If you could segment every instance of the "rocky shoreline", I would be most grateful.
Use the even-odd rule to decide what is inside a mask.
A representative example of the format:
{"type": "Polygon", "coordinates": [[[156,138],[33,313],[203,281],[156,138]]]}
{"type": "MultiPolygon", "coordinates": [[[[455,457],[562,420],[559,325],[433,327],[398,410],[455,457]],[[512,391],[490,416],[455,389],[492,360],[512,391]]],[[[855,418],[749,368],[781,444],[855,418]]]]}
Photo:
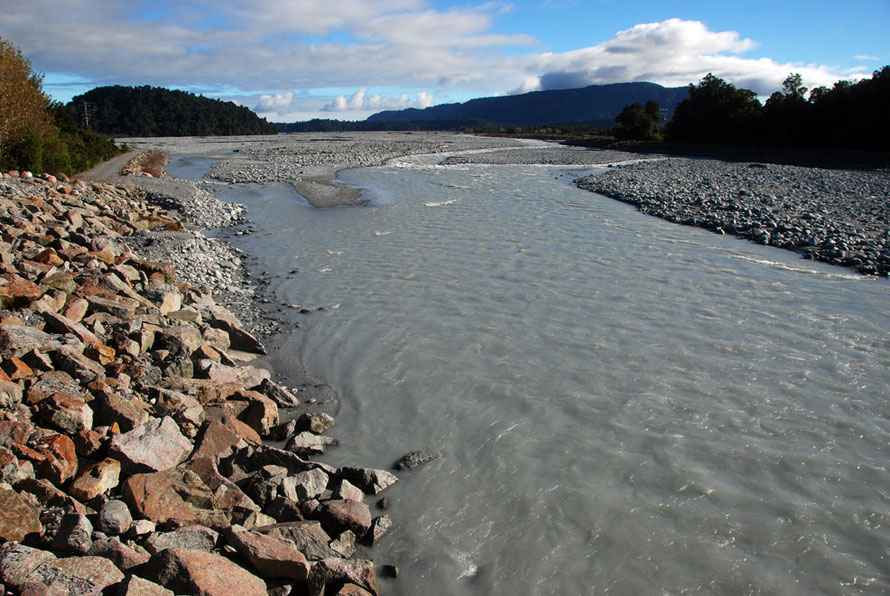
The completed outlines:
{"type": "Polygon", "coordinates": [[[74,594],[291,594],[377,594],[377,570],[373,561],[353,558],[357,544],[374,544],[392,525],[385,513],[373,514],[367,501],[398,480],[386,470],[331,466],[308,459],[334,444],[324,433],[335,422],[328,414],[305,412],[305,404],[253,361],[266,351],[259,339],[215,294],[248,306],[254,297],[238,251],[186,226],[238,222],[242,212],[190,187],[171,194],[135,186],[40,177],[12,172],[0,178],[0,475],[0,583],[9,593],[74,594]],[[187,216],[185,224],[165,208],[174,207],[187,216]],[[283,442],[284,448],[269,446],[268,440],[283,442]]]}
{"type": "Polygon", "coordinates": [[[890,177],[885,172],[836,170],[773,164],[670,157],[661,160],[622,165],[602,174],[585,177],[576,181],[579,187],[634,205],[643,212],[672,222],[704,228],[720,234],[732,234],[758,243],[795,251],[808,258],[854,269],[860,273],[887,276],[890,272],[890,177]]]}

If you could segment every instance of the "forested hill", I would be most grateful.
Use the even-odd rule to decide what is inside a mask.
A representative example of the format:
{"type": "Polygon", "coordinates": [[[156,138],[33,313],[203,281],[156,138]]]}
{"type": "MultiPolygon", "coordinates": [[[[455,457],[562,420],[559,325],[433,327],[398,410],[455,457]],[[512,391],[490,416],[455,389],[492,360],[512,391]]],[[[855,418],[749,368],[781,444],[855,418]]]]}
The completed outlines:
{"type": "Polygon", "coordinates": [[[422,109],[411,108],[403,110],[379,112],[369,117],[367,121],[405,121],[474,119],[502,125],[545,125],[578,124],[613,127],[615,119],[625,106],[638,102],[644,104],[649,100],[655,100],[664,111],[664,120],[669,119],[678,103],[689,96],[688,87],[668,88],[652,83],[636,82],[589,86],[583,88],[532,92],[519,95],[475,99],[462,103],[444,104],[422,109]]]}
{"type": "Polygon", "coordinates": [[[207,98],[183,91],[147,86],[133,87],[112,86],[96,88],[73,98],[69,105],[92,130],[116,136],[188,136],[276,134],[276,128],[247,108],[230,102],[207,98]]]}

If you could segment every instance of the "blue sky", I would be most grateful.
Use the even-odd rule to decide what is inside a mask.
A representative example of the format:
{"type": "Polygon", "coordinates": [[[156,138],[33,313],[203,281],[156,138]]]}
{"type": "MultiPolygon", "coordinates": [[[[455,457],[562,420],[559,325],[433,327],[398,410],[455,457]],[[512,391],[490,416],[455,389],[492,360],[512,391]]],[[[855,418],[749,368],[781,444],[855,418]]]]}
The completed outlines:
{"type": "Polygon", "coordinates": [[[702,2],[661,0],[541,0],[466,2],[423,0],[0,0],[0,36],[14,43],[45,77],[44,89],[60,102],[100,85],[153,85],[186,90],[243,104],[272,121],[294,121],[316,117],[358,120],[384,108],[422,107],[478,97],[590,84],[646,80],[670,86],[693,84],[709,72],[764,96],[781,87],[782,80],[791,72],[800,72],[809,88],[864,76],[890,62],[890,0],[702,2]]]}

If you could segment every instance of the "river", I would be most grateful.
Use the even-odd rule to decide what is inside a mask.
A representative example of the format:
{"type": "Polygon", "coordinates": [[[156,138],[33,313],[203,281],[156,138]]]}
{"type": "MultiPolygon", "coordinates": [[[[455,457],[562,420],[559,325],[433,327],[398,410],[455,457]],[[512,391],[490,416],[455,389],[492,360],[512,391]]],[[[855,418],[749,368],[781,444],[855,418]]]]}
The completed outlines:
{"type": "Polygon", "coordinates": [[[570,182],[580,171],[524,166],[436,166],[441,157],[403,157],[387,166],[341,172],[340,180],[363,190],[370,206],[318,210],[282,184],[242,185],[220,189],[219,198],[245,204],[258,233],[234,238],[233,243],[255,257],[253,267],[272,276],[268,291],[286,332],[267,340],[275,367],[285,373],[298,361],[342,396],[336,426],[328,433],[343,441],[324,461],[386,468],[411,449],[425,449],[439,458],[422,468],[400,473],[400,483],[388,490],[395,529],[365,556],[401,567],[401,577],[381,583],[386,594],[484,594],[879,593],[890,589],[890,474],[890,408],[890,282],[810,261],[784,251],[651,218],[626,205],[576,188],[570,182]]]}

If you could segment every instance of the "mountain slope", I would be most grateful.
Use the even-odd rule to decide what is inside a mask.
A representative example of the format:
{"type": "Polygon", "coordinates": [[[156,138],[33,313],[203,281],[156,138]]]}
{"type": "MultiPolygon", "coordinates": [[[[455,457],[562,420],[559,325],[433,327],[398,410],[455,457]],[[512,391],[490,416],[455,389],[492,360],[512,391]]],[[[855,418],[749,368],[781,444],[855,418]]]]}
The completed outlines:
{"type": "Polygon", "coordinates": [[[665,110],[665,119],[669,118],[677,104],[688,96],[688,87],[668,88],[652,83],[637,82],[597,85],[575,89],[539,91],[519,95],[473,99],[463,103],[444,104],[427,108],[422,110],[414,108],[384,111],[371,115],[366,121],[406,121],[429,120],[480,119],[496,124],[511,125],[535,125],[584,124],[604,126],[614,126],[616,117],[625,106],[637,102],[644,103],[652,98],[665,110]]]}

